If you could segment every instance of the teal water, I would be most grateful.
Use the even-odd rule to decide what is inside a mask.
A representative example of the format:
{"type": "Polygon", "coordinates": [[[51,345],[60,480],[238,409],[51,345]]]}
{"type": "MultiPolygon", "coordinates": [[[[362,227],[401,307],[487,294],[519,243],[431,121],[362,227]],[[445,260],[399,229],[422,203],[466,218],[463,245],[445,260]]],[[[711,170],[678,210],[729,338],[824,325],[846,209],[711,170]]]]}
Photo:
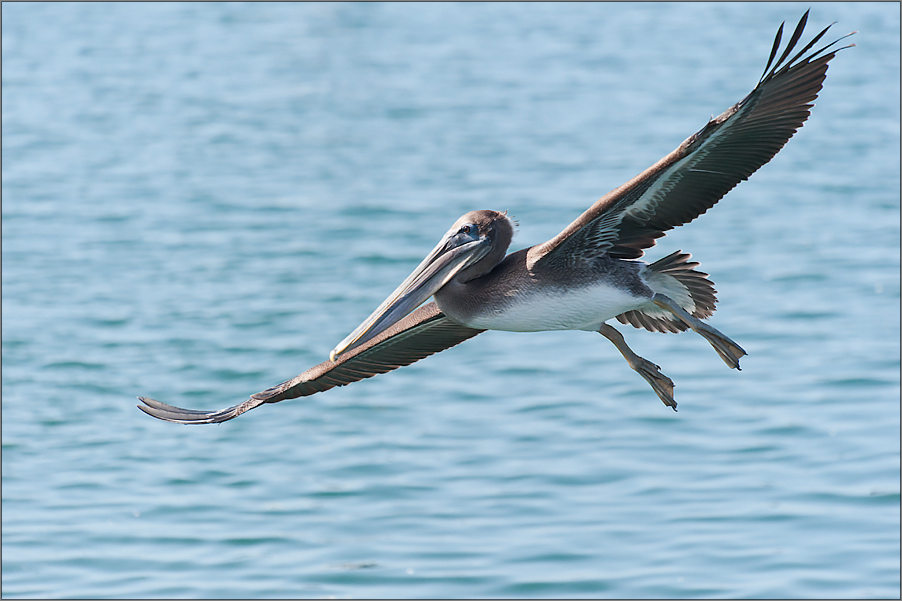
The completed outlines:
{"type": "Polygon", "coordinates": [[[836,20],[836,33],[860,32],[834,62],[810,121],[774,160],[697,221],[666,236],[648,255],[652,261],[680,248],[691,252],[716,283],[721,303],[711,322],[749,350],[741,372],[729,370],[698,335],[659,335],[619,326],[636,352],[656,362],[676,382],[679,414],[666,408],[605,339],[586,332],[488,333],[406,369],[301,400],[265,406],[221,426],[191,428],[155,421],[134,408],[137,394],[204,410],[228,406],[317,364],[405,277],[457,217],[472,208],[507,210],[521,223],[514,249],[550,239],[598,197],[657,160],[751,89],[762,72],[778,23],[796,21],[809,4],[346,5],[340,4],[2,4],[2,593],[8,597],[895,597],[900,595],[900,303],[899,4],[813,4],[811,31],[836,20]]]}

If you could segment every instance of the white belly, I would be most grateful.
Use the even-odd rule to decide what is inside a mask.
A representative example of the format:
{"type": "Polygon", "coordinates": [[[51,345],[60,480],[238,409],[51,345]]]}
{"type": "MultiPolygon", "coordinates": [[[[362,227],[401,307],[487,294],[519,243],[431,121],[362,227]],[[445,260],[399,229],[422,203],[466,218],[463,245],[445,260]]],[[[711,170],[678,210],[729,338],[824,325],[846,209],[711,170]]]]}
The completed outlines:
{"type": "MultiPolygon", "coordinates": [[[[472,328],[525,332],[556,330],[598,330],[602,323],[624,312],[634,309],[650,302],[649,298],[636,296],[625,290],[611,286],[600,285],[569,290],[549,291],[520,295],[503,310],[479,313],[460,322],[472,328]]],[[[439,303],[439,308],[450,317],[458,321],[453,310],[449,311],[439,303]]]]}

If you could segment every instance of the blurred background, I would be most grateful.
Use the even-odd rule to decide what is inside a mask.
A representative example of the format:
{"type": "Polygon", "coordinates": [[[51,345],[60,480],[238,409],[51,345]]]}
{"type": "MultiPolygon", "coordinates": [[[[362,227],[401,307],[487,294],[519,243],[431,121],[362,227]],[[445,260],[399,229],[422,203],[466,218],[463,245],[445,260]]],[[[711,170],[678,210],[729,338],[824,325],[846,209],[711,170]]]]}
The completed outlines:
{"type": "Polygon", "coordinates": [[[2,4],[2,592],[5,597],[892,597],[899,596],[900,10],[898,3],[488,4],[2,4]],[[198,410],[226,407],[317,364],[406,276],[458,216],[473,209],[507,210],[521,223],[512,250],[549,240],[602,195],[653,163],[754,88],[782,20],[789,30],[812,7],[806,40],[835,20],[825,42],[855,29],[854,47],[836,56],[810,120],[778,156],[702,218],[660,240],[649,261],[681,249],[691,252],[718,286],[720,306],[711,323],[749,350],[741,372],[729,370],[700,336],[653,334],[617,324],[634,350],[675,380],[679,414],[667,409],[607,340],[590,332],[488,333],[409,368],[308,398],[263,407],[221,426],[185,427],[154,420],[134,408],[138,394],[198,410]]]}

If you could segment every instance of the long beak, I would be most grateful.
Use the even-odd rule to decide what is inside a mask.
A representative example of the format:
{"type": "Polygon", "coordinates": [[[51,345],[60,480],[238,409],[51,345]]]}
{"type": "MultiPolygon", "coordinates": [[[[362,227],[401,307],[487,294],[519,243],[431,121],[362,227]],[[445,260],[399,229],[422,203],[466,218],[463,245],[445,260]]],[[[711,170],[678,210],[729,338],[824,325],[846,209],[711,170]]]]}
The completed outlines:
{"type": "Polygon", "coordinates": [[[489,252],[490,244],[488,240],[478,238],[461,240],[461,234],[454,232],[449,232],[419,265],[389,297],[359,326],[330,352],[330,360],[334,361],[337,356],[370,340],[393,325],[414,310],[441,288],[460,271],[476,262],[489,252]]]}

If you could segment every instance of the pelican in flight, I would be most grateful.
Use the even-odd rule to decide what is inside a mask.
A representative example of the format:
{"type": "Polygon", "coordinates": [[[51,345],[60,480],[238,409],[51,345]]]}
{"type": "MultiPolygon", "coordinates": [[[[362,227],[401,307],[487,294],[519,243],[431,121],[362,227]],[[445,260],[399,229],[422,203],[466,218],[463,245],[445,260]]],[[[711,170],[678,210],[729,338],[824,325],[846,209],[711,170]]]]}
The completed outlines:
{"type": "Polygon", "coordinates": [[[229,409],[208,412],[179,408],[142,396],[140,410],[162,420],[186,424],[218,423],[230,420],[260,405],[310,395],[403,367],[489,330],[528,332],[552,330],[595,330],[614,344],[632,369],[645,379],[664,404],[676,410],[673,382],[655,364],[635,354],[609,319],[655,332],[680,332],[690,329],[706,339],[729,368],[739,369],[739,359],[747,353],[734,341],[704,321],[714,313],[716,299],[713,284],[686,252],[676,251],[651,264],[638,260],[666,231],[694,220],[776,155],[806,120],[824,81],[829,62],[842,47],[830,50],[843,37],[815,51],[808,52],[829,30],[829,25],[793,55],[809,17],[806,11],[777,61],[784,24],[780,26],[762,77],[750,93],[683,142],[679,147],[631,180],[605,195],[550,241],[506,255],[515,227],[506,213],[489,210],[472,211],[459,218],[408,278],[362,323],[333,349],[328,360],[229,409]]]}

